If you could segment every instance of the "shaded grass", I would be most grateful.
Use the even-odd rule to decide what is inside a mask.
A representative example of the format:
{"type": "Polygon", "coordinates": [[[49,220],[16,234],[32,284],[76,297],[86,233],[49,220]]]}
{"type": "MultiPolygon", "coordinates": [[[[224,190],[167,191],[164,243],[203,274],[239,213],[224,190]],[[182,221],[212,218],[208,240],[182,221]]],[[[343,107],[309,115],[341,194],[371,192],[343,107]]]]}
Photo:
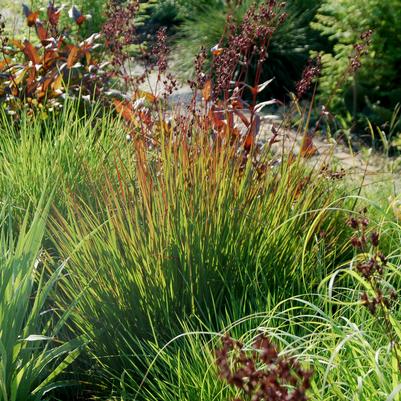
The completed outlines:
{"type": "MultiPolygon", "coordinates": [[[[241,394],[218,378],[214,350],[220,346],[222,336],[227,333],[243,342],[247,349],[252,349],[252,344],[256,336],[263,332],[282,349],[281,354],[294,356],[306,368],[315,370],[309,396],[311,400],[399,400],[401,388],[399,384],[401,375],[389,338],[383,329],[379,317],[373,317],[360,303],[360,294],[364,287],[356,282],[343,279],[348,275],[340,280],[331,281],[330,275],[318,293],[291,298],[262,313],[249,315],[231,323],[222,323],[218,332],[213,329],[198,331],[186,326],[183,333],[162,347],[156,343],[149,343],[143,346],[141,363],[137,362],[137,374],[143,379],[137,384],[128,374],[121,377],[122,399],[151,400],[162,400],[205,401],[234,399],[241,394]]],[[[387,283],[399,289],[399,257],[390,265],[386,279],[387,283]]],[[[398,331],[400,315],[399,301],[392,310],[393,324],[398,331]]],[[[397,340],[401,340],[399,330],[397,340]]]]}

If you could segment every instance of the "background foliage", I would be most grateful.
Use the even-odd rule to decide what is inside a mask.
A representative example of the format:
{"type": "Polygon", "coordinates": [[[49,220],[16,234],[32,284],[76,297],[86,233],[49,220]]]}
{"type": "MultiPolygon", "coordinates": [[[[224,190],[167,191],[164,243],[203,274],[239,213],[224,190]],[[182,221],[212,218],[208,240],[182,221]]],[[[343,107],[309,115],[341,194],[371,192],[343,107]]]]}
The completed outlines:
{"type": "Polygon", "coordinates": [[[356,76],[348,78],[344,86],[340,88],[334,99],[333,111],[348,112],[354,118],[366,126],[366,117],[374,124],[382,124],[391,119],[392,112],[397,103],[401,102],[401,71],[399,67],[401,60],[401,56],[399,51],[401,42],[401,3],[397,0],[380,1],[376,0],[361,1],[341,0],[335,2],[324,0],[321,5],[312,26],[318,32],[329,39],[333,47],[331,51],[323,53],[323,73],[320,82],[321,99],[324,102],[335,87],[339,77],[346,69],[353,46],[363,32],[369,29],[373,30],[372,42],[370,47],[368,56],[363,60],[361,69],[356,76]]]}

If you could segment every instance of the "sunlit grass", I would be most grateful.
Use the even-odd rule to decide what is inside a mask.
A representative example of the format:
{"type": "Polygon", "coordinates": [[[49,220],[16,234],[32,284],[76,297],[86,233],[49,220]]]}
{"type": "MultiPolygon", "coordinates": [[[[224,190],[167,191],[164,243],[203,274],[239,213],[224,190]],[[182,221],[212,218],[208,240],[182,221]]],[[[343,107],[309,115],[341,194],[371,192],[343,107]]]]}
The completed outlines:
{"type": "Polygon", "coordinates": [[[67,103],[61,115],[50,115],[48,120],[44,121],[24,115],[19,123],[13,123],[4,111],[0,111],[0,183],[1,203],[6,203],[14,208],[16,214],[23,216],[29,204],[37,202],[41,195],[44,182],[58,182],[55,195],[55,205],[63,209],[63,201],[67,195],[75,195],[85,198],[85,194],[90,192],[92,186],[100,187],[105,180],[102,172],[108,167],[109,178],[115,176],[113,164],[125,147],[125,135],[118,121],[112,119],[110,115],[104,115],[100,118],[101,110],[96,108],[92,113],[80,113],[77,102],[73,101],[67,103]]]}

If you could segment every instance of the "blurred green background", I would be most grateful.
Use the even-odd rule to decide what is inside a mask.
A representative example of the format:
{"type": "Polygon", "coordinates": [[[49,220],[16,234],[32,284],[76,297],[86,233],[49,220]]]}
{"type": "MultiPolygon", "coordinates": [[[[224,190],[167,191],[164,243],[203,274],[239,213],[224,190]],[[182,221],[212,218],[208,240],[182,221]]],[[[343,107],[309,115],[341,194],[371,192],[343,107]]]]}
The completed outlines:
{"type": "MultiPolygon", "coordinates": [[[[323,64],[317,97],[319,105],[326,105],[330,98],[330,110],[337,118],[333,128],[339,132],[351,132],[364,142],[372,144],[372,136],[388,138],[387,147],[397,151],[400,146],[397,137],[400,130],[400,116],[396,112],[397,105],[401,102],[401,0],[288,0],[286,7],[289,16],[285,24],[278,29],[269,48],[269,57],[264,69],[264,79],[276,77],[265,96],[285,99],[293,91],[309,58],[321,53],[323,64]],[[358,42],[361,33],[372,28],[373,34],[369,53],[363,60],[361,69],[355,74],[349,75],[338,88],[337,84],[347,68],[354,44],[358,42]],[[371,130],[368,126],[368,119],[372,125],[371,130]]],[[[167,25],[176,72],[183,82],[192,74],[194,58],[202,47],[209,49],[218,42],[223,32],[226,15],[231,14],[239,21],[253,0],[234,1],[214,0],[141,0],[141,11],[138,17],[138,30],[145,42],[151,42],[158,27],[167,25]]],[[[106,0],[67,0],[64,4],[68,7],[74,3],[85,13],[92,14],[93,18],[84,28],[84,35],[99,31],[104,20],[106,0]]],[[[2,11],[16,35],[24,35],[21,0],[1,0],[2,11]]],[[[30,0],[29,5],[34,9],[45,8],[45,0],[30,0]]],[[[127,1],[121,0],[122,5],[127,1]]]]}

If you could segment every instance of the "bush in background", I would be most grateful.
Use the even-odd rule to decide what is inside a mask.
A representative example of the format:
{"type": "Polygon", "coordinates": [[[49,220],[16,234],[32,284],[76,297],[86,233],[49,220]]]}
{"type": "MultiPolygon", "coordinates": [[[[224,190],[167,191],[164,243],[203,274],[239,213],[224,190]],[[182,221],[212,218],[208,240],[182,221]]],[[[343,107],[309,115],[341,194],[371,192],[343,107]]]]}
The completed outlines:
{"type": "Polygon", "coordinates": [[[319,9],[312,27],[330,40],[333,46],[332,50],[322,56],[323,68],[319,89],[323,104],[336,87],[339,78],[347,68],[349,61],[349,57],[353,50],[353,45],[357,42],[360,35],[369,29],[373,30],[369,52],[363,61],[361,70],[354,76],[349,76],[342,87],[336,93],[332,105],[333,112],[349,113],[356,122],[366,127],[366,118],[370,119],[373,125],[380,125],[391,120],[392,113],[397,103],[401,102],[401,71],[399,67],[401,62],[401,56],[399,51],[401,44],[401,3],[397,0],[380,1],[376,0],[344,0],[336,1],[324,0],[319,9]]]}

